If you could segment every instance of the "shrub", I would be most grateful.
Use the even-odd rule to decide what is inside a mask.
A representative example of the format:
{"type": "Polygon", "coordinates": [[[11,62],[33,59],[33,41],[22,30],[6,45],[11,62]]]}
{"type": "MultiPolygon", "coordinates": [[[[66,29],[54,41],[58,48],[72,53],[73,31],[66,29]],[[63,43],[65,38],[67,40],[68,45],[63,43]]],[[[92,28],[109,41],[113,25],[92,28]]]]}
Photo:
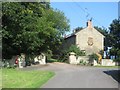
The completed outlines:
{"type": "Polygon", "coordinates": [[[112,61],[119,62],[120,62],[120,58],[117,58],[112,61]]]}
{"type": "Polygon", "coordinates": [[[80,50],[80,48],[75,45],[71,45],[67,51],[69,54],[69,52],[73,52],[77,55],[75,56],[85,56],[85,53],[84,52],[80,50]]]}
{"type": "Polygon", "coordinates": [[[96,60],[98,63],[98,59],[99,57],[94,53],[90,55],[89,54],[89,59],[90,63],[93,63],[93,60],[96,60]]]}
{"type": "Polygon", "coordinates": [[[102,55],[102,59],[104,55],[104,50],[100,50],[100,54],[102,55]]]}
{"type": "Polygon", "coordinates": [[[87,62],[83,60],[80,60],[79,65],[87,65],[87,62]]]}
{"type": "Polygon", "coordinates": [[[16,68],[18,66],[15,64],[11,64],[9,60],[4,60],[4,61],[0,63],[2,64],[1,67],[4,68],[16,68]]]}
{"type": "Polygon", "coordinates": [[[80,48],[75,45],[71,45],[69,48],[61,51],[61,58],[59,58],[63,61],[61,62],[67,62],[69,55],[70,52],[74,52],[76,55],[77,56],[85,56],[85,53],[84,52],[80,50],[80,48]]]}

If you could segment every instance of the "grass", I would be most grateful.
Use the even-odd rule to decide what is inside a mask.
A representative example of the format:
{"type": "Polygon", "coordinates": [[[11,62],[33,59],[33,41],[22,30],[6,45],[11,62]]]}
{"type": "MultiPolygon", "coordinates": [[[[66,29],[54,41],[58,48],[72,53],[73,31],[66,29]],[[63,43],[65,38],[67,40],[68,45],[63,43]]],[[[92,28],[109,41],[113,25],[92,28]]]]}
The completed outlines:
{"type": "Polygon", "coordinates": [[[45,83],[53,76],[54,76],[54,72],[46,71],[22,71],[15,69],[3,69],[2,76],[3,74],[2,78],[3,76],[2,80],[3,78],[2,83],[2,88],[39,88],[45,83]]]}
{"type": "Polygon", "coordinates": [[[93,67],[97,67],[108,68],[120,68],[120,66],[95,66],[93,67]]]}
{"type": "Polygon", "coordinates": [[[0,68],[0,90],[2,89],[2,68],[0,68]]]}

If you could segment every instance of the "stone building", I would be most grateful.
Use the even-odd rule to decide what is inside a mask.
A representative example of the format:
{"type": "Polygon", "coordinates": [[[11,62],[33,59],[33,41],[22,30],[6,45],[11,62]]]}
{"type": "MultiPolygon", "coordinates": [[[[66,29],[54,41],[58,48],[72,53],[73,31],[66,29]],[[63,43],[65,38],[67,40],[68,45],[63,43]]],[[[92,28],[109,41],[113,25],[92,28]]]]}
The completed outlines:
{"type": "Polygon", "coordinates": [[[86,55],[89,55],[93,53],[98,53],[99,51],[104,49],[104,35],[103,35],[97,30],[92,26],[92,22],[90,19],[87,23],[87,27],[81,30],[75,31],[70,35],[66,37],[65,36],[64,48],[68,48],[69,47],[73,44],[73,45],[77,45],[80,49],[86,52],[86,55]]]}

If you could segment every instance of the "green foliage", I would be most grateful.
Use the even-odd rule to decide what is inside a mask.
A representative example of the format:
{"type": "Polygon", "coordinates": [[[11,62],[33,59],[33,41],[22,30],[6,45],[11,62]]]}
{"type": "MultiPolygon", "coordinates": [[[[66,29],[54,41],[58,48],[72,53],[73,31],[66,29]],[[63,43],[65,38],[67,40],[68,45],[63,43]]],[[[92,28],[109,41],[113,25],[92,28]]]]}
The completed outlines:
{"type": "Polygon", "coordinates": [[[45,53],[47,57],[47,60],[50,60],[53,55],[51,50],[49,50],[45,53]]]}
{"type": "Polygon", "coordinates": [[[60,45],[61,43],[62,36],[65,32],[69,30],[69,22],[65,16],[64,17],[64,13],[58,10],[54,10],[50,7],[49,3],[31,2],[4,2],[6,3],[2,3],[2,13],[3,11],[2,18],[2,25],[3,47],[3,58],[11,58],[12,55],[16,55],[21,53],[30,54],[38,54],[41,52],[47,52],[47,50],[51,50],[54,51],[56,47],[60,45]]]}
{"type": "Polygon", "coordinates": [[[57,62],[61,60],[53,59],[48,59],[47,62],[52,63],[53,62],[57,62]]]}
{"type": "Polygon", "coordinates": [[[118,54],[120,49],[120,18],[116,19],[114,19],[110,25],[109,30],[109,31],[103,28],[97,27],[95,25],[95,28],[105,36],[105,50],[107,50],[107,47],[112,47],[112,48],[109,53],[110,55],[114,55],[115,56],[115,60],[118,61],[120,61],[119,57],[120,59],[120,54],[118,54]]]}
{"type": "Polygon", "coordinates": [[[60,59],[64,62],[65,62],[69,59],[68,58],[70,52],[74,52],[76,55],[77,56],[85,56],[85,52],[81,51],[80,48],[75,45],[71,45],[68,49],[64,50],[61,51],[61,58],[60,59]]]}
{"type": "Polygon", "coordinates": [[[87,65],[87,62],[83,60],[82,60],[78,63],[81,65],[87,65]]]}
{"type": "Polygon", "coordinates": [[[80,50],[80,48],[75,45],[71,45],[67,51],[69,54],[69,52],[73,52],[78,56],[85,56],[85,53],[84,52],[80,50]]]}
{"type": "Polygon", "coordinates": [[[77,27],[76,29],[75,27],[75,32],[77,32],[83,29],[83,27],[77,27]]]}
{"type": "Polygon", "coordinates": [[[99,57],[94,53],[90,55],[89,54],[90,62],[93,62],[93,60],[99,61],[98,60],[99,57]]]}
{"type": "Polygon", "coordinates": [[[99,54],[102,55],[102,59],[104,55],[104,50],[100,50],[99,54]]]}
{"type": "Polygon", "coordinates": [[[120,50],[113,48],[110,50],[110,55],[116,56],[115,57],[114,61],[116,62],[120,62],[120,50]]]}
{"type": "Polygon", "coordinates": [[[110,38],[111,46],[116,48],[117,50],[117,48],[120,49],[120,18],[118,19],[113,20],[111,24],[110,25],[109,30],[110,28],[110,38]]]}
{"type": "Polygon", "coordinates": [[[113,20],[111,24],[110,25],[109,29],[110,29],[109,39],[107,40],[110,42],[110,46],[113,48],[110,50],[110,55],[114,55],[115,57],[115,61],[119,61],[120,63],[120,18],[118,19],[113,20]]]}
{"type": "Polygon", "coordinates": [[[109,33],[108,32],[107,29],[96,26],[94,26],[95,29],[99,31],[99,32],[105,36],[109,33]]]}
{"type": "Polygon", "coordinates": [[[116,62],[120,62],[120,57],[117,58],[113,60],[116,62]]]}
{"type": "Polygon", "coordinates": [[[112,48],[109,53],[111,54],[109,55],[116,55],[117,53],[117,49],[116,48],[112,48]]]}

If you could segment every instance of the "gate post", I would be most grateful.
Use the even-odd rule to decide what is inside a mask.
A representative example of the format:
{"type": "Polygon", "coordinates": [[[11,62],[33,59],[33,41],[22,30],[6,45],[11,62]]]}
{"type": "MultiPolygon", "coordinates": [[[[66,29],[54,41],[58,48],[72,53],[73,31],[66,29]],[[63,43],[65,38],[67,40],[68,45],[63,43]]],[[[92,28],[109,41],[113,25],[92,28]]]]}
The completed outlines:
{"type": "Polygon", "coordinates": [[[72,64],[77,64],[76,59],[75,53],[74,52],[70,52],[69,57],[69,63],[72,64]]]}

